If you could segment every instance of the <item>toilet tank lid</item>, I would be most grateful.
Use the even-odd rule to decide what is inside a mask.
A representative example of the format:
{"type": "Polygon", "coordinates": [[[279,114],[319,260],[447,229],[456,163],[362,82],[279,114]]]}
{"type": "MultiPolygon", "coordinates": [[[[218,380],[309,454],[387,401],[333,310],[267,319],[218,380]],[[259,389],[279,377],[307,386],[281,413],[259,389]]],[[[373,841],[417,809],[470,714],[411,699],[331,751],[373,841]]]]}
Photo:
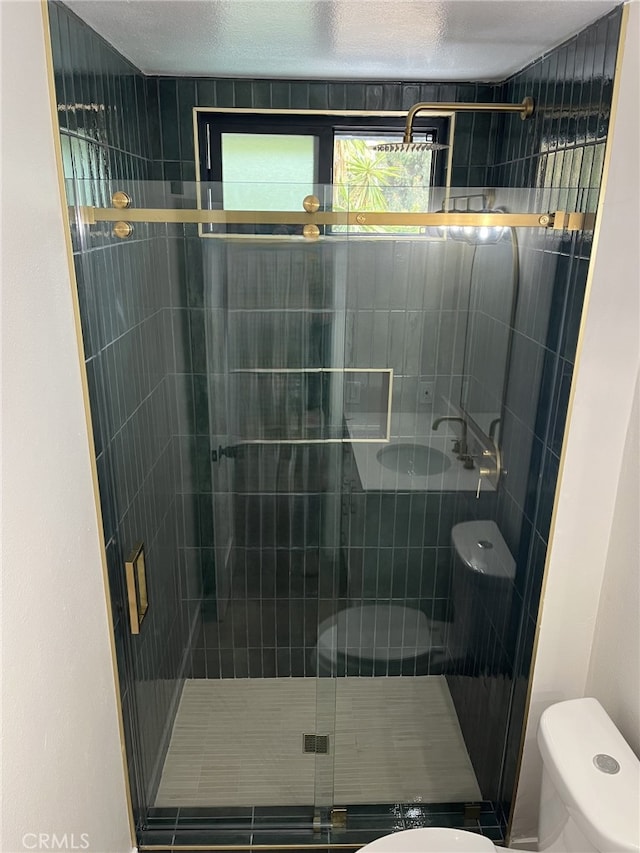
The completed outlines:
{"type": "Polygon", "coordinates": [[[515,578],[515,561],[495,522],[488,520],[464,522],[454,525],[451,534],[454,549],[465,564],[478,573],[499,578],[511,579],[515,578]]]}
{"type": "Polygon", "coordinates": [[[640,762],[598,701],[592,697],[561,702],[550,706],[542,713],[538,730],[538,743],[547,773],[569,812],[584,834],[598,850],[619,853],[637,853],[640,849],[640,762]],[[620,769],[615,773],[604,772],[595,765],[594,758],[599,755],[610,756],[618,762],[620,769]]]}
{"type": "Polygon", "coordinates": [[[428,827],[401,831],[389,834],[368,844],[362,849],[361,853],[419,853],[496,853],[497,849],[490,839],[477,833],[451,828],[428,827]]]}

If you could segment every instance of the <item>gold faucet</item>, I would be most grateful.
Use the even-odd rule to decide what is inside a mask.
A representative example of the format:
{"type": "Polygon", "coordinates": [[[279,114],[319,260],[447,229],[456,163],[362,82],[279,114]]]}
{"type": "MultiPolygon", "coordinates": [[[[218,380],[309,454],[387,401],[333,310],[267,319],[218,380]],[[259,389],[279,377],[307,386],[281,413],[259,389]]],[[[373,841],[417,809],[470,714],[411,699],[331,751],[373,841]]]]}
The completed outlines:
{"type": "Polygon", "coordinates": [[[441,423],[447,421],[454,421],[459,422],[462,426],[460,439],[456,441],[453,450],[458,454],[457,459],[465,461],[468,455],[467,427],[467,423],[465,419],[461,417],[448,416],[444,416],[435,420],[432,425],[432,430],[437,430],[441,423]]]}

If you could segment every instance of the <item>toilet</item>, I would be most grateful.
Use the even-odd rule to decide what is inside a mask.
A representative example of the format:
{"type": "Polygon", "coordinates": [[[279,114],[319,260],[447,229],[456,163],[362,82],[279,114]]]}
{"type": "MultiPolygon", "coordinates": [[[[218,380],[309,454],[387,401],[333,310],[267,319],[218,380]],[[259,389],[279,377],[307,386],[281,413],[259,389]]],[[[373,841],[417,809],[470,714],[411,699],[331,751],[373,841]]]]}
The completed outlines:
{"type": "MultiPolygon", "coordinates": [[[[597,700],[591,697],[553,704],[542,713],[538,733],[538,743],[543,763],[538,826],[538,850],[550,853],[640,853],[640,762],[597,700]]],[[[446,828],[421,828],[396,832],[379,839],[360,849],[365,853],[493,853],[505,848],[496,847],[488,838],[472,832],[446,828]]]]}
{"type": "MultiPolygon", "coordinates": [[[[453,551],[451,595],[452,603],[452,623],[434,623],[420,610],[407,605],[381,602],[365,604],[354,598],[350,606],[325,620],[319,625],[317,642],[310,659],[311,671],[316,675],[337,677],[350,676],[443,674],[451,666],[468,660],[482,644],[488,613],[494,618],[496,613],[508,614],[515,574],[515,562],[495,522],[488,520],[457,523],[450,532],[453,551]]],[[[356,589],[363,589],[371,579],[370,587],[375,589],[376,562],[369,566],[358,566],[350,571],[350,579],[356,589]]]]}
{"type": "Polygon", "coordinates": [[[417,609],[398,605],[372,604],[350,607],[321,622],[318,632],[318,641],[313,653],[312,666],[316,675],[337,677],[348,676],[397,675],[427,673],[433,645],[432,633],[427,618],[423,612],[417,609]]]}

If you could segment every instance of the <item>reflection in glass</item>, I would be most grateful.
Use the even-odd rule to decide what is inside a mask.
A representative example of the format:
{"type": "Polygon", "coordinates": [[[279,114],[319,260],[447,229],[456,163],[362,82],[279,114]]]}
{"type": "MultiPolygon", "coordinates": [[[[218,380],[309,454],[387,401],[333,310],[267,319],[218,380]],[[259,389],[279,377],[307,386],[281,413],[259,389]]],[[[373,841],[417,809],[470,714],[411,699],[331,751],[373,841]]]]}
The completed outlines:
{"type": "Polygon", "coordinates": [[[473,244],[470,278],[469,305],[465,346],[463,386],[461,393],[461,408],[477,429],[492,442],[499,444],[499,426],[504,402],[511,336],[512,319],[518,287],[518,254],[514,229],[504,229],[504,235],[495,242],[477,242],[473,244]]]}

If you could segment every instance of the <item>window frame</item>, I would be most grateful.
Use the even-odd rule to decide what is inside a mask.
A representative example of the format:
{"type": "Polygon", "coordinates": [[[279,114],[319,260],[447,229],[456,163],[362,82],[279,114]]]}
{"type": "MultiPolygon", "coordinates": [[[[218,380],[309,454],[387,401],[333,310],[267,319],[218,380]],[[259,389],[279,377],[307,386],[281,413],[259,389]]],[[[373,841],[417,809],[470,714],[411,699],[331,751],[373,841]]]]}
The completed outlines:
{"type": "MultiPolygon", "coordinates": [[[[373,114],[359,111],[263,110],[208,108],[196,107],[193,114],[196,158],[197,203],[199,208],[203,207],[202,183],[222,187],[222,133],[309,135],[318,139],[318,155],[313,182],[319,187],[333,184],[334,137],[337,132],[357,133],[396,132],[400,136],[404,130],[406,112],[380,112],[373,114]]],[[[436,141],[442,141],[449,145],[448,149],[434,152],[431,168],[430,187],[448,186],[450,181],[452,145],[455,117],[451,112],[419,114],[414,121],[414,131],[418,133],[432,132],[436,141]]],[[[274,236],[272,227],[266,227],[258,234],[254,226],[202,226],[198,227],[200,236],[274,236]]],[[[222,198],[210,198],[210,205],[222,207],[222,198]]],[[[286,236],[296,236],[302,233],[301,226],[286,236]]],[[[393,237],[412,236],[398,234],[393,237]]]]}

